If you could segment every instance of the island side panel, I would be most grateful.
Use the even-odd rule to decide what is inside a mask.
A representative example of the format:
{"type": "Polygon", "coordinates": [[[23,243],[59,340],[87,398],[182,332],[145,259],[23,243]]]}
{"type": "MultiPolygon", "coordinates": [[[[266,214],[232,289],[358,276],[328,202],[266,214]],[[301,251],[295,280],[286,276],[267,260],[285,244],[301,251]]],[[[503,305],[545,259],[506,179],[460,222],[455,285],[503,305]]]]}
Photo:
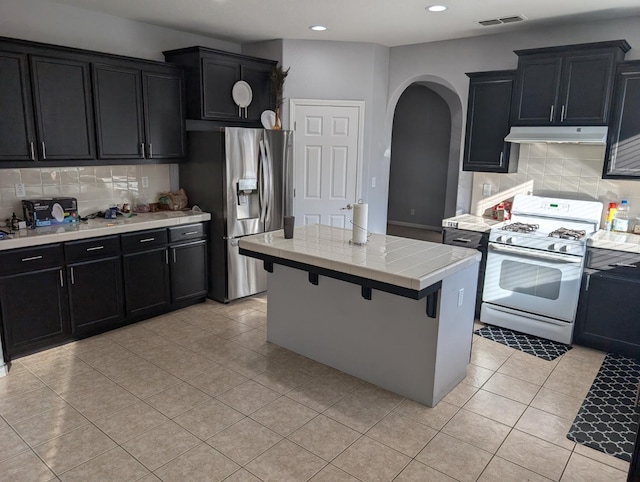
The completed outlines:
{"type": "MultiPolygon", "coordinates": [[[[268,283],[269,302],[268,307],[267,338],[274,343],[429,406],[433,406],[465,376],[469,356],[473,318],[473,299],[466,300],[462,307],[443,309],[441,299],[438,311],[453,319],[444,330],[447,350],[456,332],[464,328],[456,326],[464,324],[469,333],[464,339],[465,346],[452,350],[450,354],[438,350],[440,318],[426,317],[426,299],[414,300],[375,290],[370,301],[361,297],[361,286],[321,276],[317,286],[308,282],[308,272],[274,264],[274,272],[269,274],[268,283]],[[465,319],[468,315],[467,303],[471,308],[469,321],[465,319]]],[[[465,282],[478,278],[463,276],[465,282]]]]}

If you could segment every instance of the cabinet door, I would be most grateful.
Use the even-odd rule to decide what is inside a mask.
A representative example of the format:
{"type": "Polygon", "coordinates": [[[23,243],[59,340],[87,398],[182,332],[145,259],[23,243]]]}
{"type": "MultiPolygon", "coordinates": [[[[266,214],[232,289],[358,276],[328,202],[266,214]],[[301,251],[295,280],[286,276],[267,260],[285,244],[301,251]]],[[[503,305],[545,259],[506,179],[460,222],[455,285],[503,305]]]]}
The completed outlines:
{"type": "Polygon", "coordinates": [[[493,75],[472,77],[470,82],[467,117],[463,170],[468,171],[508,172],[515,171],[517,159],[510,163],[510,156],[512,144],[504,141],[509,132],[510,126],[509,122],[513,84],[515,77],[515,71],[497,76],[493,75]]]}
{"type": "Polygon", "coordinates": [[[173,303],[192,298],[205,297],[207,292],[207,259],[206,255],[207,245],[205,239],[187,244],[173,246],[170,248],[171,254],[171,287],[172,301],[173,303]]]}
{"type": "Polygon", "coordinates": [[[56,268],[38,271],[0,278],[0,306],[6,355],[10,358],[44,347],[67,337],[69,333],[67,295],[62,268],[56,268]]]}
{"type": "Polygon", "coordinates": [[[532,56],[531,58],[523,57],[519,59],[516,81],[516,88],[512,110],[513,114],[512,121],[513,125],[548,125],[553,123],[561,117],[556,107],[558,103],[562,61],[561,57],[552,57],[540,58],[532,56]]]}
{"type": "Polygon", "coordinates": [[[612,53],[603,54],[566,56],[563,59],[562,89],[560,100],[559,122],[568,125],[607,125],[611,103],[611,94],[615,59],[612,53]]]}
{"type": "Polygon", "coordinates": [[[225,119],[238,120],[240,117],[240,109],[235,103],[232,96],[232,90],[234,85],[240,78],[240,66],[237,62],[205,57],[201,59],[202,91],[202,119],[225,119]]]}
{"type": "Polygon", "coordinates": [[[122,284],[122,267],[120,257],[114,257],[69,265],[67,269],[68,277],[70,312],[72,332],[74,336],[84,336],[108,330],[116,326],[123,320],[124,310],[124,302],[122,284]]]}
{"type": "Polygon", "coordinates": [[[144,114],[145,118],[146,158],[182,158],[185,154],[185,135],[183,103],[183,88],[181,74],[174,73],[143,72],[144,114]]]}
{"type": "Polygon", "coordinates": [[[45,160],[95,159],[94,135],[94,121],[92,110],[89,64],[70,60],[39,57],[33,56],[31,60],[31,68],[36,117],[36,129],[38,134],[40,157],[45,160]]]}
{"type": "Polygon", "coordinates": [[[170,302],[168,252],[167,247],[123,256],[125,299],[127,317],[138,318],[159,313],[168,309],[170,302]]]}
{"type": "Polygon", "coordinates": [[[599,273],[587,273],[584,277],[580,301],[579,313],[576,322],[574,342],[604,351],[620,354],[632,357],[640,357],[640,319],[638,315],[640,308],[640,280],[627,279],[599,273]]]}
{"type": "Polygon", "coordinates": [[[638,144],[640,137],[640,93],[640,62],[622,64],[619,69],[616,83],[613,116],[609,131],[609,136],[605,158],[605,172],[603,177],[614,178],[624,177],[629,178],[640,178],[640,156],[638,156],[638,144]]]}
{"type": "Polygon", "coordinates": [[[92,64],[93,73],[94,99],[96,118],[97,142],[98,157],[102,159],[129,159],[144,158],[143,112],[142,108],[141,75],[139,70],[116,66],[100,64],[92,64]]]}
{"type": "Polygon", "coordinates": [[[28,67],[26,55],[0,51],[0,161],[7,160],[35,160],[35,139],[32,121],[33,114],[29,86],[28,67]]]}
{"type": "Polygon", "coordinates": [[[251,122],[260,122],[262,112],[266,110],[273,110],[275,107],[275,102],[272,95],[270,78],[273,65],[241,65],[241,72],[242,80],[246,81],[251,87],[253,94],[252,101],[247,109],[246,116],[243,120],[251,122]]]}

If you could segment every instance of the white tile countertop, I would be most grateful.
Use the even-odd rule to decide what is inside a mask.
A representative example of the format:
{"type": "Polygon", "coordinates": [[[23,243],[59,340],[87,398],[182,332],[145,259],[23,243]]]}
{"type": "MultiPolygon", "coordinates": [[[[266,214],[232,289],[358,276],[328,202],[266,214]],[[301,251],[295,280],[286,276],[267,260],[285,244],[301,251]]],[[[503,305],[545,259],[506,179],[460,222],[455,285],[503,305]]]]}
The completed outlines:
{"type": "Polygon", "coordinates": [[[463,214],[454,217],[448,218],[442,220],[442,227],[449,227],[466,230],[481,232],[487,232],[496,225],[502,222],[488,217],[471,215],[472,214],[463,214]]]}
{"type": "Polygon", "coordinates": [[[153,213],[137,213],[134,217],[126,218],[119,216],[115,219],[96,218],[83,222],[42,227],[31,229],[24,229],[11,233],[10,238],[0,239],[0,251],[5,250],[96,237],[164,227],[207,221],[211,219],[210,213],[187,211],[162,211],[153,213]]]}
{"type": "Polygon", "coordinates": [[[293,239],[284,239],[283,230],[249,236],[240,239],[239,244],[241,249],[331,270],[419,291],[426,288],[456,272],[480,261],[481,255],[477,250],[380,234],[371,234],[366,245],[362,246],[350,244],[352,230],[315,224],[295,228],[293,239]]]}
{"type": "Polygon", "coordinates": [[[603,230],[599,230],[590,237],[587,241],[587,246],[591,247],[636,253],[640,253],[640,235],[629,233],[621,233],[603,230]]]}

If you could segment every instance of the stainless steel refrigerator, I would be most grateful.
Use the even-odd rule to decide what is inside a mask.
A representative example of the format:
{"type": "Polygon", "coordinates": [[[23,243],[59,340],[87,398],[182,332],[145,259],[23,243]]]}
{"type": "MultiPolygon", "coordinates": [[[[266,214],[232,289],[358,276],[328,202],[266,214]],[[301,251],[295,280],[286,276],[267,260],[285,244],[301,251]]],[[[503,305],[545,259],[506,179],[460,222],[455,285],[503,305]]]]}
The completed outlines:
{"type": "Polygon", "coordinates": [[[243,236],[281,229],[283,225],[283,216],[292,213],[291,131],[228,127],[205,131],[188,131],[189,158],[180,167],[179,179],[188,196],[190,205],[197,205],[204,211],[211,212],[212,218],[209,227],[209,297],[221,302],[226,302],[261,292],[266,290],[266,275],[261,261],[240,255],[238,251],[238,240],[243,236]]]}

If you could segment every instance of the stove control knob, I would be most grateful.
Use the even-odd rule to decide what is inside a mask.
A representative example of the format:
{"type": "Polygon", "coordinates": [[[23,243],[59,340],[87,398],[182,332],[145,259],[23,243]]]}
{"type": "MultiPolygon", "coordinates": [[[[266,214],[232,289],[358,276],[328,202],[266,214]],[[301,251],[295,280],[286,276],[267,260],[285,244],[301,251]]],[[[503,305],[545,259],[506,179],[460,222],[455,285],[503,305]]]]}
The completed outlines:
{"type": "Polygon", "coordinates": [[[506,241],[507,244],[512,244],[516,243],[517,238],[513,236],[510,236],[506,241]]]}
{"type": "Polygon", "coordinates": [[[552,251],[559,251],[562,249],[562,245],[558,243],[553,243],[549,246],[549,250],[552,251]]]}
{"type": "Polygon", "coordinates": [[[496,237],[496,242],[503,243],[505,239],[504,236],[500,236],[496,237]]]}
{"type": "Polygon", "coordinates": [[[572,245],[563,245],[561,251],[568,253],[576,253],[577,251],[577,247],[572,245]]]}

